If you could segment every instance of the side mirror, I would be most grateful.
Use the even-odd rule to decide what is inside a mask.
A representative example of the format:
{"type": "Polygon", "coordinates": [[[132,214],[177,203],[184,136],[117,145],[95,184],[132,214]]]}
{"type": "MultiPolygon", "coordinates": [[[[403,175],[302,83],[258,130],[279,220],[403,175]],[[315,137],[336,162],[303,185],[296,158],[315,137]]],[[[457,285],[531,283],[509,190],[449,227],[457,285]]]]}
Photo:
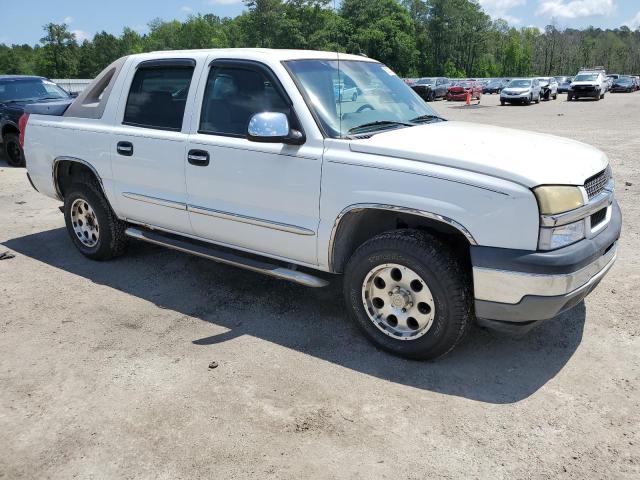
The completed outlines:
{"type": "Polygon", "coordinates": [[[297,145],[303,144],[305,139],[303,134],[299,131],[290,129],[288,118],[284,113],[276,112],[262,112],[253,115],[249,123],[247,133],[247,137],[250,141],[266,143],[281,143],[297,145]]]}

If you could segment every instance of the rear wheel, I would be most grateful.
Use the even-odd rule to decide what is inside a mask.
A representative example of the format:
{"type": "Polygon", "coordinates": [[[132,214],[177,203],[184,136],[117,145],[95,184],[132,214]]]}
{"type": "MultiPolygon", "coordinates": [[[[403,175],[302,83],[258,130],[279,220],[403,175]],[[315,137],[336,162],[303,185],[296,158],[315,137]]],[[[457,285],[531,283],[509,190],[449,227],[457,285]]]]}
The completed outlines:
{"type": "Polygon", "coordinates": [[[71,185],[64,198],[64,213],[67,230],[74,244],[83,255],[95,260],[106,260],[121,255],[126,248],[125,223],[118,219],[105,198],[97,179],[87,175],[71,185]]]}
{"type": "Polygon", "coordinates": [[[469,272],[451,249],[437,238],[429,234],[414,230],[403,230],[384,233],[373,238],[358,248],[349,261],[346,269],[344,281],[344,295],[354,321],[376,345],[399,356],[416,359],[434,359],[449,352],[461,341],[471,322],[471,285],[469,272]]]}
{"type": "Polygon", "coordinates": [[[19,135],[15,133],[7,133],[3,138],[3,142],[4,150],[7,160],[10,165],[14,167],[25,167],[25,160],[22,148],[20,146],[19,135]]]}

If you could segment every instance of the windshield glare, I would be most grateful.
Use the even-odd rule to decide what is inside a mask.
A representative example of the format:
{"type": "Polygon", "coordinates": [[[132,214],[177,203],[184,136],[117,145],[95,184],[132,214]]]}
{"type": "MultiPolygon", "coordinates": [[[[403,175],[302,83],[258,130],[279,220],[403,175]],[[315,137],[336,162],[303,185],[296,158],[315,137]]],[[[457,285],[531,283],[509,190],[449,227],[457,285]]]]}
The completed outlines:
{"type": "Polygon", "coordinates": [[[574,80],[575,81],[595,81],[599,75],[595,74],[580,74],[582,75],[577,75],[574,80]]]}
{"type": "Polygon", "coordinates": [[[311,108],[329,136],[336,138],[348,136],[351,129],[374,122],[385,122],[373,128],[384,128],[395,127],[394,122],[402,124],[423,116],[438,115],[420,97],[386,66],[376,62],[347,60],[339,62],[335,60],[296,60],[285,62],[292,75],[308,99],[311,108]],[[354,85],[357,94],[342,95],[333,85],[342,83],[354,85]]]}
{"type": "Polygon", "coordinates": [[[52,98],[57,99],[68,98],[68,94],[54,83],[48,80],[36,78],[34,79],[18,79],[0,80],[0,102],[5,101],[24,101],[41,99],[46,98],[52,98]]]}
{"type": "Polygon", "coordinates": [[[509,83],[508,87],[513,88],[527,88],[531,86],[531,80],[513,80],[509,83]]]}

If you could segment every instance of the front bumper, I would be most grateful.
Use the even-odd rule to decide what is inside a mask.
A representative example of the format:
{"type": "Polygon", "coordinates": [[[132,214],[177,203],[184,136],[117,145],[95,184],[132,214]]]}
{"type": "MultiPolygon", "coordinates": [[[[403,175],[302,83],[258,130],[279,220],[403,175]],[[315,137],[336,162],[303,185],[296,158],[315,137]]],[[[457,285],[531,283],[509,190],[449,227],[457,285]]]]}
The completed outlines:
{"type": "Polygon", "coordinates": [[[587,87],[589,88],[582,89],[578,89],[574,88],[569,90],[568,93],[574,95],[572,96],[587,97],[597,97],[601,94],[600,90],[595,87],[587,87]]]}
{"type": "Polygon", "coordinates": [[[534,252],[474,246],[471,250],[475,296],[476,317],[485,321],[525,325],[538,321],[550,319],[576,305],[594,289],[614,264],[617,252],[617,241],[620,235],[622,218],[619,207],[615,201],[611,207],[611,217],[607,226],[594,237],[555,251],[545,252],[534,252]]]}
{"type": "Polygon", "coordinates": [[[523,102],[531,98],[531,92],[529,91],[523,93],[515,94],[511,94],[505,93],[505,91],[501,92],[501,101],[512,102],[514,101],[519,102],[523,102]]]}

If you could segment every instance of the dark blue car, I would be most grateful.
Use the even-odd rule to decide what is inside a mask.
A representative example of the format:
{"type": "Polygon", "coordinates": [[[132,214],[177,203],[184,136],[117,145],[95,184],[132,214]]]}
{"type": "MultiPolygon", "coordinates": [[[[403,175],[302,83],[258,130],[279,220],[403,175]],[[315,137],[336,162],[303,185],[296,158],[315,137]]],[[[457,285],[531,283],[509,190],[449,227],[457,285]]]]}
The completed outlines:
{"type": "Polygon", "coordinates": [[[25,161],[20,142],[20,136],[19,119],[25,111],[26,106],[35,103],[59,102],[64,101],[71,103],[72,99],[71,95],[52,81],[42,77],[28,76],[0,75],[0,130],[4,153],[9,164],[13,166],[24,166],[25,161]]]}

